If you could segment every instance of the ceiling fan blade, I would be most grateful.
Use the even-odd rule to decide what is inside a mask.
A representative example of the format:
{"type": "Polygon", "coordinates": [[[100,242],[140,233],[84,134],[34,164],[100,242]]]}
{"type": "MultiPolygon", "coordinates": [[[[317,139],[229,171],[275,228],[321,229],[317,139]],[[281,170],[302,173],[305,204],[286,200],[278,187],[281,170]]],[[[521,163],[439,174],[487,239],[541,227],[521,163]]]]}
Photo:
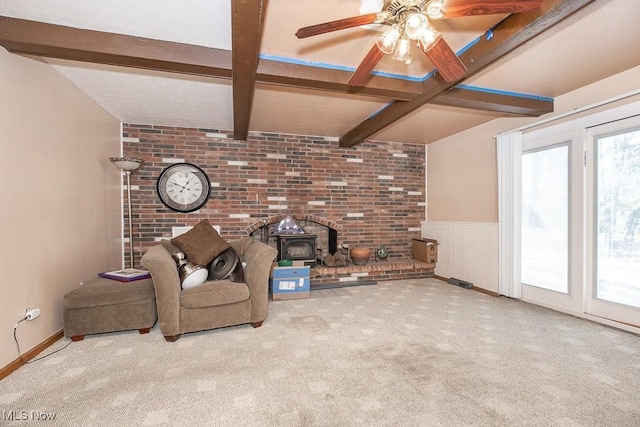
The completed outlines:
{"type": "Polygon", "coordinates": [[[385,54],[378,47],[375,43],[366,56],[362,61],[349,80],[348,83],[349,86],[363,86],[368,76],[385,54]]]}
{"type": "Polygon", "coordinates": [[[442,76],[445,81],[449,82],[459,80],[466,74],[467,69],[463,62],[457,57],[455,53],[444,39],[440,35],[439,38],[424,51],[426,55],[442,76]]]}
{"type": "Polygon", "coordinates": [[[443,12],[446,18],[453,18],[467,16],[497,14],[507,14],[529,12],[539,8],[544,0],[444,0],[443,12]]]}
{"type": "Polygon", "coordinates": [[[295,34],[297,38],[304,38],[325,33],[348,28],[375,23],[378,19],[378,13],[367,14],[319,24],[301,28],[295,34]]]}

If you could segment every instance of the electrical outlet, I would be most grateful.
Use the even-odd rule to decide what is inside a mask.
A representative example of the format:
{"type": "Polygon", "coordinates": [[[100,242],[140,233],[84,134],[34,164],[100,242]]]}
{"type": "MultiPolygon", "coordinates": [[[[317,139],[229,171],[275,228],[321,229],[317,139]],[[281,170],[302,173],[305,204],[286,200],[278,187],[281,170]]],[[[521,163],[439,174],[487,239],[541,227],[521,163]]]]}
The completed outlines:
{"type": "Polygon", "coordinates": [[[33,320],[38,317],[40,316],[40,309],[38,308],[28,308],[26,311],[26,320],[33,320]]]}

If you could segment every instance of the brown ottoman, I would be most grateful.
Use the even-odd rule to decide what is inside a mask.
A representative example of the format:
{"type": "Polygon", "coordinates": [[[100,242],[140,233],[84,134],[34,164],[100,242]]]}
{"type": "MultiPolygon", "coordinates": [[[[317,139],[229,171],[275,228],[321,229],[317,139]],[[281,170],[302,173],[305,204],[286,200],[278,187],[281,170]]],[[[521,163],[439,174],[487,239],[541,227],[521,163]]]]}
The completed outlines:
{"type": "Polygon", "coordinates": [[[138,329],[140,333],[148,333],[157,320],[156,299],[152,279],[150,278],[128,282],[123,282],[99,277],[67,293],[63,299],[63,313],[64,335],[75,341],[83,340],[85,334],[91,334],[138,329]]]}

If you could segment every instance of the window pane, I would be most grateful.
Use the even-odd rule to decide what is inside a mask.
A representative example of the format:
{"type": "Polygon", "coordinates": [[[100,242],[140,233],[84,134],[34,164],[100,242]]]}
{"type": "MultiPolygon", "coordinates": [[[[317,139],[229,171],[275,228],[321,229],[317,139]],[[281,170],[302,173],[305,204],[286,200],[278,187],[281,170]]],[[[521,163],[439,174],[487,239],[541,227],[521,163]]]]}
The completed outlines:
{"type": "Polygon", "coordinates": [[[522,159],[522,283],[555,291],[568,293],[568,267],[569,263],[568,248],[568,217],[569,185],[568,171],[569,153],[568,145],[564,144],[540,150],[524,153],[522,159]]]}
{"type": "Polygon", "coordinates": [[[640,308],[640,130],[596,138],[597,192],[596,196],[597,204],[596,294],[597,298],[640,308]]]}

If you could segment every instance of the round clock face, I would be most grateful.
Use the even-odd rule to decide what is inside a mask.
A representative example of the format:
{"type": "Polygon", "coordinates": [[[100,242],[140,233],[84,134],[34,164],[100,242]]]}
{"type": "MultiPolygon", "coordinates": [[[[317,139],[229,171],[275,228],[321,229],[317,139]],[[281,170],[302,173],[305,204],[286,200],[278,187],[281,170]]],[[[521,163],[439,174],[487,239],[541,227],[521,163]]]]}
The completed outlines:
{"type": "Polygon", "coordinates": [[[162,202],[171,209],[180,212],[191,212],[199,209],[207,202],[211,191],[209,178],[203,170],[193,164],[187,163],[177,163],[168,167],[160,174],[157,184],[157,191],[162,202]]]}

